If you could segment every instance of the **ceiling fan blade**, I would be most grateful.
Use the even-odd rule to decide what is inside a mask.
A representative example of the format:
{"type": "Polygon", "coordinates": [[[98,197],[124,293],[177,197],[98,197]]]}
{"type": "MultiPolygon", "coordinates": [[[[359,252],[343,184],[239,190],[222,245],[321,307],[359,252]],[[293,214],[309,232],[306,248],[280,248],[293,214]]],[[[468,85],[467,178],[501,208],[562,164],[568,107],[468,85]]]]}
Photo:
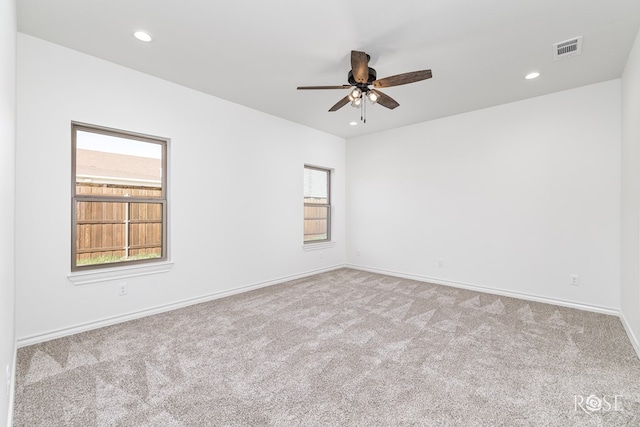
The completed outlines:
{"type": "Polygon", "coordinates": [[[332,107],[327,111],[331,112],[336,111],[344,106],[350,102],[349,98],[350,97],[346,96],[339,101],[332,107]]]}
{"type": "Polygon", "coordinates": [[[374,81],[373,86],[377,88],[383,88],[402,85],[419,81],[431,78],[432,74],[431,70],[422,70],[418,71],[410,72],[379,79],[374,81]]]}
{"type": "Polygon", "coordinates": [[[399,106],[399,103],[392,98],[385,94],[377,90],[373,90],[374,93],[378,96],[377,103],[389,109],[394,109],[399,106]]]}
{"type": "Polygon", "coordinates": [[[367,54],[365,52],[355,51],[351,51],[351,63],[353,76],[356,82],[361,83],[367,83],[369,75],[367,54]]]}
{"type": "Polygon", "coordinates": [[[314,90],[333,89],[347,89],[351,87],[351,85],[341,85],[339,86],[301,86],[297,87],[297,90],[314,90]]]}

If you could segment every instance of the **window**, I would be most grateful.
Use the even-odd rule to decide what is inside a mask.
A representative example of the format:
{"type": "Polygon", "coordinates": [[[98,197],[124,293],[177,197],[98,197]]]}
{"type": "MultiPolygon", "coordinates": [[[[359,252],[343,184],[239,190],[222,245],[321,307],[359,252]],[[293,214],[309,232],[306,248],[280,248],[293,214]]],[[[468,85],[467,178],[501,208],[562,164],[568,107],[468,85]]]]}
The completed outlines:
{"type": "Polygon", "coordinates": [[[331,170],[308,166],[304,166],[304,243],[325,242],[331,240],[331,210],[330,187],[331,170]]]}
{"type": "Polygon", "coordinates": [[[71,271],[77,271],[134,264],[167,260],[167,139],[76,123],[72,123],[72,238],[71,271]]]}

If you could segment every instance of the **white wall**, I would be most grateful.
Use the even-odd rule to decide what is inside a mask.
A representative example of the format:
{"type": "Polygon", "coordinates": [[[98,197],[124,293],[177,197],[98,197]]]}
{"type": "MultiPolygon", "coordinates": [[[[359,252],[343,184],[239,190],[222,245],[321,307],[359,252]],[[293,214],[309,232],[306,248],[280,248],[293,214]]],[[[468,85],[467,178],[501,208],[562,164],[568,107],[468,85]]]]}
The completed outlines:
{"type": "Polygon", "coordinates": [[[640,229],[639,225],[640,217],[640,33],[639,33],[627,62],[622,79],[622,197],[621,270],[621,310],[623,321],[639,356],[640,354],[640,229]]]}
{"type": "Polygon", "coordinates": [[[52,331],[71,332],[73,327],[85,324],[95,325],[102,320],[250,285],[259,284],[342,265],[344,261],[344,226],[345,140],[170,83],[22,34],[18,34],[18,116],[16,228],[17,334],[20,343],[49,338],[52,331]],[[70,124],[72,120],[170,138],[171,256],[175,267],[168,273],[128,279],[129,295],[117,297],[116,286],[119,281],[75,286],[66,279],[70,269],[70,124]],[[319,251],[302,250],[303,167],[305,163],[334,168],[334,247],[319,251]]]}
{"type": "Polygon", "coordinates": [[[0,362],[0,424],[6,421],[10,426],[11,412],[11,396],[6,394],[5,379],[6,369],[8,366],[11,374],[14,370],[15,340],[14,327],[14,233],[15,160],[16,110],[15,83],[16,53],[16,7],[15,0],[0,0],[0,362]]]}
{"type": "Polygon", "coordinates": [[[563,302],[611,313],[619,308],[620,198],[620,82],[616,80],[357,138],[347,140],[347,227],[348,233],[347,264],[374,270],[418,277],[455,285],[484,287],[500,292],[563,302]],[[580,275],[578,288],[568,284],[571,274],[580,275]],[[438,267],[438,259],[443,259],[444,267],[438,267]]]}

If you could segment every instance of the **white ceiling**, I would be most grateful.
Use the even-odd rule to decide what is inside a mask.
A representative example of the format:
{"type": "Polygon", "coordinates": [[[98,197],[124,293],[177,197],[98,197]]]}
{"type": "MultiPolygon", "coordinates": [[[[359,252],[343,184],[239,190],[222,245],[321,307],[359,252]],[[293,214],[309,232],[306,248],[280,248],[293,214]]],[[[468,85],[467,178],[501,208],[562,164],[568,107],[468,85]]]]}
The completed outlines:
{"type": "Polygon", "coordinates": [[[270,1],[214,0],[18,0],[18,27],[22,32],[252,108],[346,138],[456,114],[620,77],[640,23],[640,0],[539,0],[526,2],[515,0],[399,0],[394,2],[375,0],[274,0],[270,1]],[[382,90],[401,104],[393,111],[377,105],[367,109],[367,123],[349,127],[349,121],[359,121],[360,111],[347,106],[331,114],[327,110],[346,94],[347,90],[296,91],[298,85],[346,85],[351,50],[362,50],[371,55],[370,66],[377,70],[378,78],[421,69],[432,69],[433,79],[382,90]],[[582,35],[582,54],[568,59],[553,61],[552,44],[582,35]],[[145,45],[131,36],[139,28],[152,34],[154,41],[145,45]],[[523,76],[534,69],[542,74],[537,80],[525,80],[523,76]]]}

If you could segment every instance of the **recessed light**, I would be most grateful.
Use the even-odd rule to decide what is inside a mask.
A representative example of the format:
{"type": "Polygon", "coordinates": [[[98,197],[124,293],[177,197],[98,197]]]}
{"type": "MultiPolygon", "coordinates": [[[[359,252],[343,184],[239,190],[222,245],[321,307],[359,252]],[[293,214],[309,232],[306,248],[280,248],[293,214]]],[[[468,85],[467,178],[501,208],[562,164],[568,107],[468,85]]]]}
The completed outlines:
{"type": "Polygon", "coordinates": [[[355,121],[353,121],[348,124],[351,126],[356,126],[358,123],[355,121]]]}
{"type": "Polygon", "coordinates": [[[529,80],[534,79],[540,76],[540,73],[538,72],[531,72],[525,76],[525,79],[529,80]]]}
{"type": "Polygon", "coordinates": [[[147,33],[143,31],[136,31],[134,34],[135,37],[139,40],[145,42],[150,42],[152,41],[152,37],[147,33]]]}

